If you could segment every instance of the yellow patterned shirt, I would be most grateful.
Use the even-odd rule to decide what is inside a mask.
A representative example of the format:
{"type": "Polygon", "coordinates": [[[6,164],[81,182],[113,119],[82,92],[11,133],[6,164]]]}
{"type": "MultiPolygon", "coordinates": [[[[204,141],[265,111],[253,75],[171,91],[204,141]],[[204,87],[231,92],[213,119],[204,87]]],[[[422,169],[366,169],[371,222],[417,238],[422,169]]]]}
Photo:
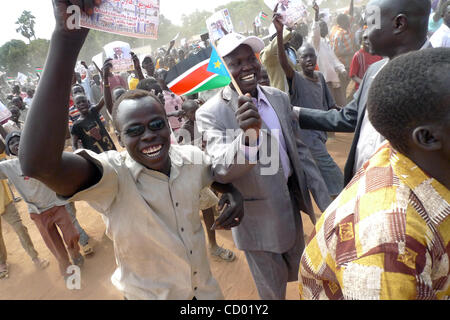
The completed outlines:
{"type": "Polygon", "coordinates": [[[379,150],[358,172],[346,188],[324,213],[317,223],[314,231],[301,259],[299,275],[299,290],[301,299],[431,299],[450,299],[449,257],[450,253],[450,191],[436,180],[426,175],[421,169],[405,156],[399,153],[386,143],[379,150]]]}

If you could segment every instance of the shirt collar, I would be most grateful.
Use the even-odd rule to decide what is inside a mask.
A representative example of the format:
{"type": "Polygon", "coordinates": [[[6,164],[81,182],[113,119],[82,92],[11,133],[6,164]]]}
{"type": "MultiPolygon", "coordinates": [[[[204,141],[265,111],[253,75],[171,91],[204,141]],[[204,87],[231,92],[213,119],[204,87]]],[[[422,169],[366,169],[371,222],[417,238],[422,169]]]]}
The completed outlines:
{"type": "MultiPolygon", "coordinates": [[[[388,142],[385,146],[389,146],[390,150],[390,155],[389,160],[393,169],[394,173],[399,179],[403,183],[409,187],[419,199],[423,203],[429,202],[429,198],[426,192],[415,192],[419,186],[429,186],[433,185],[436,190],[447,190],[444,186],[435,179],[427,174],[408,157],[392,148],[388,142]]],[[[448,197],[446,200],[449,201],[448,197]]]]}
{"type": "MultiPolygon", "coordinates": [[[[126,155],[125,162],[131,173],[136,183],[138,178],[142,171],[146,171],[158,178],[168,179],[168,177],[164,174],[155,170],[152,170],[147,168],[133,159],[131,157],[127,152],[126,155]]],[[[171,162],[171,176],[175,176],[173,174],[179,172],[179,168],[184,164],[183,158],[178,150],[172,146],[171,146],[169,150],[169,155],[171,162]]]]}

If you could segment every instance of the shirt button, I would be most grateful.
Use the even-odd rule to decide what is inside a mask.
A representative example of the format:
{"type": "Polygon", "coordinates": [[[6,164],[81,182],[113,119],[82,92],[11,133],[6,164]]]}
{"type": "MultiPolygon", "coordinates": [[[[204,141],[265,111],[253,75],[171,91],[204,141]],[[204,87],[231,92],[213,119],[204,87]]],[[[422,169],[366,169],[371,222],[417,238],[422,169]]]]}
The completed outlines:
{"type": "Polygon", "coordinates": [[[175,205],[176,205],[177,208],[179,205],[178,201],[175,205]]]}
{"type": "Polygon", "coordinates": [[[196,275],[198,273],[195,271],[194,270],[193,275],[196,275]]]}
{"type": "Polygon", "coordinates": [[[195,292],[197,289],[197,287],[195,287],[194,290],[195,292]]]}
{"type": "Polygon", "coordinates": [[[184,232],[184,228],[181,228],[181,232],[184,232]]]}
{"type": "Polygon", "coordinates": [[[192,254],[192,249],[190,252],[191,256],[192,254]]]}

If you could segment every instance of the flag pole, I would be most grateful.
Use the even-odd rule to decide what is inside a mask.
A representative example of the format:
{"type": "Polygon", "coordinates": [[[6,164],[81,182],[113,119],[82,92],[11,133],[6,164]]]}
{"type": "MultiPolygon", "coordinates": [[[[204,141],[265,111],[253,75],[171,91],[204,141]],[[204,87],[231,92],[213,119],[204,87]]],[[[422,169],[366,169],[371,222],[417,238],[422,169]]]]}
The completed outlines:
{"type": "Polygon", "coordinates": [[[243,94],[240,88],[230,71],[226,63],[221,55],[218,51],[214,43],[215,42],[211,40],[210,42],[213,47],[218,54],[222,61],[230,77],[234,87],[239,95],[242,96],[243,94]]]}

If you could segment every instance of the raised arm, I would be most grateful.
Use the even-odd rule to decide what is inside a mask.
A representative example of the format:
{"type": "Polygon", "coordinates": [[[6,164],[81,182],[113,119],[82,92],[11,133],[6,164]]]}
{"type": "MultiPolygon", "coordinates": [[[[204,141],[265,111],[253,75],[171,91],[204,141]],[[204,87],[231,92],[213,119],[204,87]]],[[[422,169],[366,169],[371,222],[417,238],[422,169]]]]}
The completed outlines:
{"type": "Polygon", "coordinates": [[[135,70],[137,74],[139,80],[142,80],[146,78],[144,77],[140,63],[140,61],[136,54],[134,52],[130,52],[133,62],[135,70]]]}
{"type": "Polygon", "coordinates": [[[43,182],[57,193],[64,196],[71,196],[77,192],[93,185],[99,181],[101,173],[94,165],[80,156],[70,153],[63,152],[65,144],[65,137],[68,124],[68,108],[72,77],[78,54],[88,34],[88,30],[83,28],[79,29],[68,30],[66,22],[68,17],[67,10],[68,6],[82,2],[84,10],[88,13],[93,14],[93,2],[98,5],[101,1],[74,1],[53,0],[53,4],[56,21],[55,29],[52,36],[44,72],[42,76],[26,121],[25,127],[22,135],[19,156],[23,174],[37,179],[43,182]],[[46,156],[42,158],[42,150],[46,151],[46,156]]]}
{"type": "Polygon", "coordinates": [[[104,64],[102,69],[103,83],[103,95],[105,104],[107,109],[110,114],[112,114],[112,110],[113,104],[112,94],[110,89],[109,78],[111,76],[111,72],[110,71],[112,67],[112,65],[110,62],[111,59],[107,59],[104,64]]]}
{"type": "Polygon", "coordinates": [[[281,19],[282,19],[280,14],[276,13],[275,12],[273,20],[273,23],[277,31],[278,54],[278,57],[282,68],[285,73],[288,80],[292,80],[294,76],[295,72],[294,70],[289,63],[288,60],[285,50],[283,42],[283,30],[284,26],[281,19]]]}
{"type": "Polygon", "coordinates": [[[104,97],[102,97],[99,102],[99,103],[93,106],[92,108],[98,113],[99,113],[101,109],[105,106],[105,101],[104,97]]]}

